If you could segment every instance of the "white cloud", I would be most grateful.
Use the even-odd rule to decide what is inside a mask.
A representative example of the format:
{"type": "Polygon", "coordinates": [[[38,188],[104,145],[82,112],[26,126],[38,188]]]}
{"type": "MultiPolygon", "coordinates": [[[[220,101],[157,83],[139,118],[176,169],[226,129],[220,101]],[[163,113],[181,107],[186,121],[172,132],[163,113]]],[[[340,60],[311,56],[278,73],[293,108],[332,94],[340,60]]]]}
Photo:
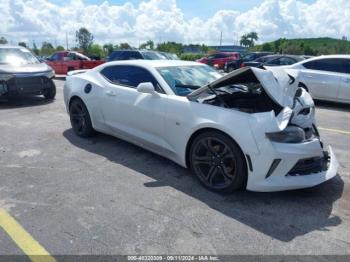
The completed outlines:
{"type": "Polygon", "coordinates": [[[156,42],[163,41],[176,41],[188,43],[195,43],[218,44],[221,30],[225,44],[230,44],[244,33],[251,31],[257,31],[262,41],[273,40],[280,37],[292,38],[297,37],[310,37],[327,36],[339,38],[350,33],[350,0],[319,0],[312,4],[306,4],[299,0],[266,0],[259,6],[245,12],[241,12],[234,10],[223,10],[216,12],[213,16],[206,20],[195,17],[191,19],[185,19],[183,11],[177,7],[175,0],[146,0],[137,6],[128,2],[123,5],[113,5],[106,1],[99,5],[87,5],[81,0],[73,0],[65,6],[60,6],[53,4],[48,0],[1,0],[0,5],[2,20],[0,27],[0,34],[15,42],[20,41],[35,42],[48,41],[63,44],[67,32],[72,45],[74,41],[74,32],[82,26],[87,27],[94,35],[97,42],[104,43],[109,42],[118,43],[126,41],[136,46],[141,42],[151,39],[156,42]]]}

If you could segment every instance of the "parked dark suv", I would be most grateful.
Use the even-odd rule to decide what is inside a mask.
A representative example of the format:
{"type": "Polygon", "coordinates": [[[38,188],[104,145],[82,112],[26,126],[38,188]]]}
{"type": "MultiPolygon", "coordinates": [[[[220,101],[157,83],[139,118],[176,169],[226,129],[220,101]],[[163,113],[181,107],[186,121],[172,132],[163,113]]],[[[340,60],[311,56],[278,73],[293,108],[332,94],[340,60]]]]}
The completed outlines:
{"type": "Polygon", "coordinates": [[[247,62],[253,61],[261,57],[268,56],[266,55],[271,55],[274,53],[268,52],[249,52],[251,53],[247,53],[239,59],[229,61],[225,64],[224,69],[225,72],[230,72],[239,68],[242,66],[242,63],[247,62]]]}
{"type": "Polygon", "coordinates": [[[306,59],[302,56],[292,55],[269,55],[267,56],[261,57],[253,61],[247,62],[243,62],[241,66],[242,67],[253,67],[272,66],[282,66],[291,65],[306,59]]]}
{"type": "Polygon", "coordinates": [[[107,60],[108,62],[112,61],[123,60],[133,60],[137,59],[154,60],[171,60],[171,57],[175,57],[172,59],[176,59],[177,58],[176,54],[175,56],[170,56],[173,54],[163,52],[159,52],[150,50],[119,50],[117,51],[113,51],[110,55],[107,60]]]}

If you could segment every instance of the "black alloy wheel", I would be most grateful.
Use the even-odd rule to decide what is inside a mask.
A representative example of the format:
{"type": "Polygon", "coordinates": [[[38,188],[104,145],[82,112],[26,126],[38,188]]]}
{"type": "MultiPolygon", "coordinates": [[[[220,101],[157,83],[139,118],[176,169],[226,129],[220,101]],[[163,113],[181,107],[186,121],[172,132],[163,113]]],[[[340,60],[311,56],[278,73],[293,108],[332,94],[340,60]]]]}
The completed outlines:
{"type": "Polygon", "coordinates": [[[247,172],[246,163],[244,157],[239,148],[228,136],[219,132],[205,132],[200,135],[193,141],[190,152],[190,163],[192,171],[196,174],[202,184],[213,191],[222,192],[231,192],[243,187],[246,182],[247,172]]]}
{"type": "Polygon", "coordinates": [[[69,113],[70,111],[70,119],[72,127],[74,131],[78,136],[85,137],[89,137],[95,134],[95,132],[92,126],[91,119],[88,111],[83,101],[79,99],[74,99],[71,103],[69,113]]]}

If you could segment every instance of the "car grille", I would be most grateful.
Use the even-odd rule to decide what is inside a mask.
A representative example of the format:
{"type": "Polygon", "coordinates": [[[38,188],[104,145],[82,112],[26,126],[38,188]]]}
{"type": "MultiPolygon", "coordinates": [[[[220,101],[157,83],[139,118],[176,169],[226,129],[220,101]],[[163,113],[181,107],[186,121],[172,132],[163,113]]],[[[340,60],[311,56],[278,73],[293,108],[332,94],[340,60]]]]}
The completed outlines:
{"type": "Polygon", "coordinates": [[[324,171],[328,169],[330,159],[327,152],[324,152],[324,156],[322,157],[316,157],[304,159],[299,160],[295,166],[291,169],[287,175],[288,176],[295,176],[310,175],[324,171]]]}
{"type": "Polygon", "coordinates": [[[15,79],[16,85],[20,92],[27,93],[27,92],[29,93],[37,91],[42,89],[44,83],[43,78],[39,77],[16,77],[15,79]]]}
{"type": "Polygon", "coordinates": [[[48,78],[39,76],[34,76],[32,77],[15,77],[7,81],[8,90],[10,94],[40,94],[50,81],[48,78]]]}

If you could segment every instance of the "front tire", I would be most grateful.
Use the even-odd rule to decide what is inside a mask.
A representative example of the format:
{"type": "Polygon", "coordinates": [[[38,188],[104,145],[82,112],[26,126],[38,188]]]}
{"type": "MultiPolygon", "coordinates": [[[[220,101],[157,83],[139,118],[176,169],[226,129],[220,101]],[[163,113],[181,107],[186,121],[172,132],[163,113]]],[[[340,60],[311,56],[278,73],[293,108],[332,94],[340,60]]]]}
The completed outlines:
{"type": "Polygon", "coordinates": [[[69,110],[71,124],[73,129],[76,134],[77,135],[81,137],[90,137],[94,135],[95,134],[95,130],[93,128],[90,116],[86,106],[85,106],[84,102],[80,99],[76,98],[71,102],[69,110]]]}
{"type": "Polygon", "coordinates": [[[55,98],[56,94],[56,88],[55,83],[51,80],[50,79],[50,83],[48,88],[44,90],[43,94],[45,98],[45,99],[49,100],[53,100],[55,98]]]}
{"type": "Polygon", "coordinates": [[[197,136],[192,143],[189,154],[190,160],[190,169],[195,173],[199,180],[204,186],[213,191],[224,193],[232,192],[241,188],[245,185],[247,178],[247,168],[244,156],[237,144],[229,137],[222,133],[214,131],[208,131],[197,136]]]}

